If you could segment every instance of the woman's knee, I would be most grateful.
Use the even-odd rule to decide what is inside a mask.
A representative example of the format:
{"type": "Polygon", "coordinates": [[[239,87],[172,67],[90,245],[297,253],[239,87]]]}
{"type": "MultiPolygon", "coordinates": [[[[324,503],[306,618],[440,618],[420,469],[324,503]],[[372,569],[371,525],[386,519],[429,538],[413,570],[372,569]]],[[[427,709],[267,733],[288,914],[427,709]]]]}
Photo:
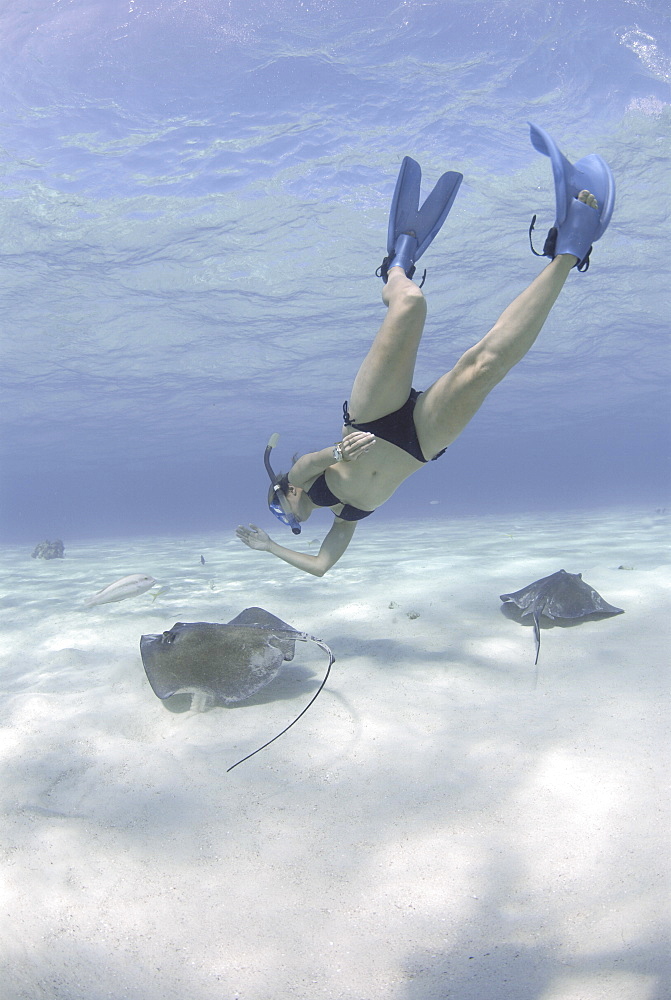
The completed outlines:
{"type": "Polygon", "coordinates": [[[501,354],[481,349],[471,360],[470,374],[472,382],[478,387],[479,391],[490,392],[506,375],[512,366],[512,362],[501,354]]]}
{"type": "Polygon", "coordinates": [[[471,386],[477,394],[485,394],[501,381],[510,369],[510,365],[506,363],[504,359],[495,353],[476,345],[465,352],[453,370],[454,375],[460,384],[466,386],[471,386]]]}

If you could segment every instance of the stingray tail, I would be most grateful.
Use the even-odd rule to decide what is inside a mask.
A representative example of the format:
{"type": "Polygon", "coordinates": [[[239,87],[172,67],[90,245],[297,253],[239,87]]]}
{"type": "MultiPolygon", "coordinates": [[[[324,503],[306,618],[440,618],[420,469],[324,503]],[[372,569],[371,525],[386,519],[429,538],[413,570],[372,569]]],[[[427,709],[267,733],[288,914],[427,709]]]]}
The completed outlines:
{"type": "Polygon", "coordinates": [[[283,735],[304,715],[314,702],[323,689],[328,679],[332,665],[335,661],[335,657],[329,647],[321,640],[306,633],[296,633],[295,638],[305,641],[312,640],[329,655],[329,661],[325,675],[319,687],[309,702],[295,718],[283,730],[270,740],[254,751],[239,760],[227,769],[227,773],[265,748],[283,735]]]}
{"type": "Polygon", "coordinates": [[[537,665],[540,651],[540,643],[541,639],[540,632],[540,616],[537,611],[533,613],[534,623],[534,631],[536,646],[536,655],[534,663],[537,665]]]}
{"type": "Polygon", "coordinates": [[[534,612],[534,631],[536,646],[536,654],[534,663],[535,667],[534,683],[533,685],[534,691],[537,687],[539,674],[538,662],[540,650],[540,615],[538,612],[534,612]]]}

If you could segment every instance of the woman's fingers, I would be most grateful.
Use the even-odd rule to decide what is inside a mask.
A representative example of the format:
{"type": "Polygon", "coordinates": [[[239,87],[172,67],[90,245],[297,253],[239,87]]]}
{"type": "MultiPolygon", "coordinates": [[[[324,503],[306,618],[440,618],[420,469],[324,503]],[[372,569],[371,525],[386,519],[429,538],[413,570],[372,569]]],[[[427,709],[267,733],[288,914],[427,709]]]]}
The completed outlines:
{"type": "Polygon", "coordinates": [[[262,545],[268,540],[269,536],[255,525],[251,524],[247,527],[241,525],[237,527],[236,532],[237,537],[243,542],[252,548],[262,545]]]}
{"type": "Polygon", "coordinates": [[[355,432],[346,436],[343,442],[342,447],[343,457],[347,460],[353,460],[369,450],[376,440],[374,435],[368,432],[355,432]]]}

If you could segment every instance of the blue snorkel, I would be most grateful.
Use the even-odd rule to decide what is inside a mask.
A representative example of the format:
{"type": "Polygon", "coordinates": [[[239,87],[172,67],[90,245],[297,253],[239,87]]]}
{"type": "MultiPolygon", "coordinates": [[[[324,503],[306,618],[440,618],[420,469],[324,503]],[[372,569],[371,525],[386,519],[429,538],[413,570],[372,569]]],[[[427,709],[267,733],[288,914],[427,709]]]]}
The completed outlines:
{"type": "Polygon", "coordinates": [[[282,490],[276,482],[276,476],[270,463],[270,454],[272,450],[276,445],[279,439],[279,434],[274,432],[271,436],[266,447],[264,455],[264,465],[271,481],[273,491],[275,495],[275,501],[269,503],[269,509],[282,523],[290,527],[293,534],[297,535],[301,533],[301,528],[298,521],[287,505],[283,507],[282,500],[282,490]]]}

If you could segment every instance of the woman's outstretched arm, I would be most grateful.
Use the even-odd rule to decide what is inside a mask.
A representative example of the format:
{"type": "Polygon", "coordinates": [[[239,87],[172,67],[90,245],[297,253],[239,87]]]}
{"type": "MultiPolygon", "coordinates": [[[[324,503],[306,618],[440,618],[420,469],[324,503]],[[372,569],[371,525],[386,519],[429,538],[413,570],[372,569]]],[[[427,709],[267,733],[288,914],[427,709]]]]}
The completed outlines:
{"type": "Polygon", "coordinates": [[[356,522],[344,521],[336,518],[333,525],[324,539],[317,556],[298,552],[280,545],[270,538],[265,531],[252,524],[247,527],[239,526],[236,531],[238,538],[250,548],[271,553],[296,568],[321,578],[342,556],[349,544],[356,528],[356,522]]]}

